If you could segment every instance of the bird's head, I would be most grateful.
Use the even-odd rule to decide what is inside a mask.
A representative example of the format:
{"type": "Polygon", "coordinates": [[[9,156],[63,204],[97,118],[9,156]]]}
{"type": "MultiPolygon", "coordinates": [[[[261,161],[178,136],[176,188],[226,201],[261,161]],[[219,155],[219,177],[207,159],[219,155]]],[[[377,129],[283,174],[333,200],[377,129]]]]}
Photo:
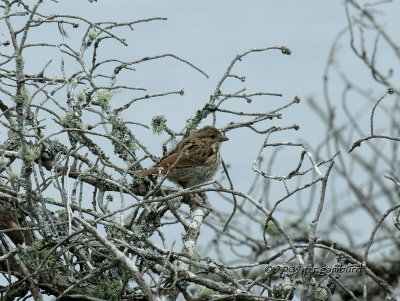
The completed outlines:
{"type": "Polygon", "coordinates": [[[230,139],[225,136],[224,136],[220,130],[212,126],[206,126],[196,131],[192,134],[192,137],[195,138],[199,139],[206,143],[206,144],[211,145],[216,143],[219,144],[230,139]]]}

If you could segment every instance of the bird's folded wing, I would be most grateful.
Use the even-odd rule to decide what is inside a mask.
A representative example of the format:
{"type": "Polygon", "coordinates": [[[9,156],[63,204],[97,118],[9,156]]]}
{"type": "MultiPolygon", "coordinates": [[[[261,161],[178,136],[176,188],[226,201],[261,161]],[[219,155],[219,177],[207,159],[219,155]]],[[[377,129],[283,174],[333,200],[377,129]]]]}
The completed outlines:
{"type": "Polygon", "coordinates": [[[184,167],[197,166],[203,164],[214,153],[213,149],[203,144],[199,145],[194,143],[188,147],[180,149],[179,151],[172,154],[168,155],[161,159],[159,163],[155,166],[170,166],[174,164],[175,167],[184,167]],[[175,161],[177,161],[175,165],[175,161]]]}

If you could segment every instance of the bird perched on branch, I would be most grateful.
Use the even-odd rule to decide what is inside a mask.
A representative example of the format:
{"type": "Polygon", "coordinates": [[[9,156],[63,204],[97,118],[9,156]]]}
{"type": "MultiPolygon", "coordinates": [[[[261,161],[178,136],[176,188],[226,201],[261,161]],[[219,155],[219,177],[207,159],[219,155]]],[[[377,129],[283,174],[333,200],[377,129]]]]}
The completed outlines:
{"type": "Polygon", "coordinates": [[[142,177],[159,174],[167,174],[167,178],[171,181],[178,184],[184,188],[186,188],[201,184],[211,179],[217,170],[220,162],[220,147],[222,142],[229,140],[220,130],[212,126],[205,126],[184,139],[180,142],[169,152],[158,161],[155,166],[146,170],[139,171],[134,174],[137,176],[142,177]]]}
{"type": "MultiPolygon", "coordinates": [[[[10,208],[0,205],[0,230],[7,230],[16,229],[20,228],[16,221],[16,219],[10,208]]],[[[24,237],[21,231],[17,230],[13,230],[11,231],[4,232],[11,240],[15,245],[24,243],[24,237]]]]}

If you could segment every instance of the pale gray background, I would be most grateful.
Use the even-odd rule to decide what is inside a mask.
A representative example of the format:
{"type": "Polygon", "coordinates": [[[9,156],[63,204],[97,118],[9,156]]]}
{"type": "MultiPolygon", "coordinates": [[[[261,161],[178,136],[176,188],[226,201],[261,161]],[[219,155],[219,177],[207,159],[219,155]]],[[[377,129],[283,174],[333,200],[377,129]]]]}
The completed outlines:
{"type": "MultiPolygon", "coordinates": [[[[242,100],[229,100],[236,108],[248,111],[266,111],[288,102],[296,95],[303,99],[300,104],[284,111],[283,119],[271,121],[269,126],[298,124],[301,128],[298,132],[282,133],[276,141],[304,141],[314,147],[324,138],[326,128],[305,102],[310,96],[323,106],[322,77],[332,43],[338,32],[347,26],[345,11],[342,1],[286,1],[132,1],[122,0],[90,2],[77,1],[62,1],[58,4],[50,1],[40,11],[46,13],[79,15],[94,21],[125,21],[155,17],[167,17],[168,21],[156,21],[136,25],[133,32],[121,31],[121,35],[127,38],[129,46],[125,47],[114,42],[104,44],[98,58],[118,58],[129,60],[166,53],[173,53],[195,64],[209,75],[209,80],[186,65],[169,58],[144,63],[135,66],[136,72],[122,78],[124,82],[133,86],[146,88],[149,94],[185,89],[185,96],[175,95],[138,102],[131,108],[129,117],[125,114],[127,120],[138,121],[149,124],[154,115],[165,115],[171,128],[181,130],[185,125],[186,119],[205,103],[213,92],[218,81],[235,55],[248,49],[284,45],[292,49],[292,55],[286,56],[277,51],[251,55],[235,66],[236,75],[246,76],[246,86],[249,93],[259,91],[283,93],[283,98],[272,97],[256,98],[251,105],[242,100]]],[[[237,190],[246,191],[250,184],[252,175],[251,164],[255,158],[263,138],[247,130],[238,130],[227,134],[232,139],[224,145],[222,151],[225,161],[231,165],[232,178],[237,190]]],[[[371,91],[378,98],[386,89],[370,80],[370,73],[349,49],[349,38],[347,34],[340,44],[338,59],[351,79],[366,86],[370,85],[371,91]]],[[[53,61],[54,73],[59,74],[60,54],[57,49],[50,53],[40,48],[33,48],[25,53],[26,71],[38,74],[51,55],[53,61]]],[[[72,44],[80,41],[83,28],[76,30],[64,26],[70,37],[64,40],[54,26],[45,32],[40,28],[34,29],[29,41],[43,41],[72,44]]],[[[400,24],[398,16],[400,5],[397,1],[380,7],[385,15],[382,25],[393,36],[400,24]]],[[[155,154],[162,155],[161,144],[167,136],[150,135],[138,127],[135,133],[155,154]]],[[[341,112],[340,97],[343,86],[334,75],[331,79],[330,93],[339,121],[341,112]]],[[[286,164],[276,164],[275,174],[284,174],[293,169],[298,160],[298,154],[277,159],[286,164]]],[[[391,66],[391,52],[382,49],[378,57],[378,63],[382,66],[391,66]]],[[[123,104],[132,97],[121,92],[114,95],[113,104],[123,104]]],[[[368,111],[373,107],[355,97],[351,101],[354,108],[363,107],[368,111]]],[[[233,118],[219,113],[216,126],[224,126],[233,118]]],[[[235,92],[243,86],[239,81],[226,86],[225,92],[235,92]]],[[[76,67],[66,58],[66,70],[71,73],[76,67]]],[[[368,119],[360,119],[360,125],[367,129],[368,119]]],[[[348,159],[347,149],[342,149],[343,156],[348,159]]],[[[144,166],[150,166],[152,162],[145,162],[144,166]]],[[[209,118],[203,124],[211,123],[209,118]]],[[[366,225],[360,222],[360,228],[366,225]]]]}
{"type": "MultiPolygon", "coordinates": [[[[264,111],[289,101],[297,94],[302,100],[301,104],[284,111],[283,119],[270,125],[289,125],[295,123],[300,125],[300,131],[282,136],[280,141],[305,141],[314,147],[323,139],[326,128],[306,104],[307,97],[312,97],[319,103],[323,104],[322,77],[332,43],[337,33],[347,25],[343,1],[322,1],[318,0],[298,1],[293,0],[215,1],[154,1],[102,0],[92,4],[82,0],[54,2],[48,2],[43,13],[62,13],[82,16],[94,21],[124,21],[154,17],[167,17],[168,21],[157,21],[137,25],[132,33],[123,32],[129,43],[128,47],[109,43],[109,48],[103,46],[102,57],[117,57],[128,60],[165,53],[172,53],[188,60],[206,72],[211,78],[206,78],[186,65],[168,58],[136,65],[137,72],[124,79],[130,85],[148,88],[148,94],[184,89],[185,96],[171,96],[139,102],[133,106],[133,115],[124,118],[149,124],[153,115],[165,115],[170,127],[180,131],[184,126],[186,119],[205,103],[213,92],[216,84],[235,55],[248,49],[285,45],[292,50],[292,56],[285,56],[276,51],[251,55],[238,65],[236,74],[247,76],[246,86],[249,92],[261,91],[283,93],[283,98],[268,97],[257,99],[250,105],[241,100],[235,100],[238,108],[251,111],[264,111]]],[[[225,161],[231,165],[231,174],[236,189],[246,191],[251,181],[251,165],[263,139],[247,130],[239,130],[227,135],[232,139],[224,145],[222,151],[225,161]]],[[[379,98],[386,89],[369,80],[370,73],[349,50],[348,35],[341,43],[340,63],[345,66],[349,76],[359,83],[370,82],[371,92],[379,98]]],[[[394,36],[400,25],[400,1],[387,4],[383,26],[394,36]]],[[[40,49],[32,49],[25,58],[27,71],[37,73],[50,58],[40,49]]],[[[150,135],[148,131],[142,131],[138,128],[137,134],[155,154],[161,155],[161,144],[167,136],[150,135]]],[[[60,43],[63,39],[55,28],[46,32],[36,31],[32,38],[60,43]]],[[[340,115],[339,97],[343,87],[337,78],[333,76],[331,86],[332,100],[340,115]]],[[[364,240],[370,231],[371,222],[360,216],[358,220],[360,239],[364,240]]],[[[276,174],[284,174],[296,164],[298,158],[289,156],[283,159],[287,165],[278,165],[276,174]]],[[[390,66],[391,61],[389,52],[378,57],[379,64],[390,66]]],[[[225,126],[232,118],[223,118],[220,114],[216,126],[225,126]]],[[[69,43],[81,36],[66,28],[71,37],[65,41],[69,43]]],[[[126,100],[123,93],[117,93],[113,99],[122,103],[126,100]]],[[[363,107],[365,103],[360,104],[359,99],[353,98],[354,107],[363,107]]],[[[230,93],[240,89],[241,85],[235,82],[230,93]]],[[[367,119],[359,121],[368,127],[367,119]]],[[[232,206],[225,203],[229,211],[232,206]]]]}

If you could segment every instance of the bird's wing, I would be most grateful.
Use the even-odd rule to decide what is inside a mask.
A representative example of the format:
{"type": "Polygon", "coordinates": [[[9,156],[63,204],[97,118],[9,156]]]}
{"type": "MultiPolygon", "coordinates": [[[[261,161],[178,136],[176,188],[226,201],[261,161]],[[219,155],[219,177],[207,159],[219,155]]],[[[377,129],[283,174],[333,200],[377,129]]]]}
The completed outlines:
{"type": "Polygon", "coordinates": [[[178,159],[178,162],[173,166],[178,167],[184,167],[197,166],[203,164],[209,157],[213,155],[214,152],[212,148],[204,144],[191,143],[185,147],[177,148],[175,152],[169,154],[162,158],[156,166],[161,166],[165,167],[173,165],[178,159]]]}

